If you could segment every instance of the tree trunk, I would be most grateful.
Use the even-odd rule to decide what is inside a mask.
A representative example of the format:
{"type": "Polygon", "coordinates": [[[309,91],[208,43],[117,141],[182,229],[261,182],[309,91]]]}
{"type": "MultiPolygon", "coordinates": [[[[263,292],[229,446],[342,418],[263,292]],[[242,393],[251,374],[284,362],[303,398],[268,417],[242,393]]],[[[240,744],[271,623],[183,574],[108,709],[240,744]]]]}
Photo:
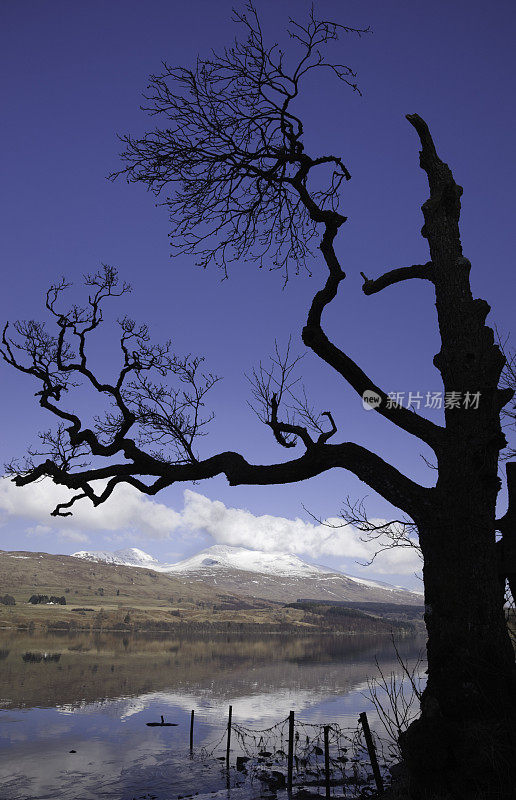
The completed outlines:
{"type": "Polygon", "coordinates": [[[424,561],[425,619],[427,628],[428,682],[421,701],[421,717],[408,730],[400,742],[416,798],[441,796],[469,800],[484,799],[513,800],[516,784],[516,664],[504,614],[504,582],[500,580],[495,511],[500,482],[497,473],[499,452],[502,441],[499,413],[499,392],[496,388],[496,353],[489,340],[488,329],[482,328],[477,339],[470,335],[466,352],[457,340],[453,353],[449,351],[445,364],[455,363],[455,375],[451,380],[444,365],[442,371],[446,386],[454,385],[463,391],[476,387],[481,392],[478,408],[457,407],[446,412],[447,438],[438,456],[439,472],[432,511],[418,525],[424,561]],[[468,365],[468,352],[484,365],[484,381],[468,365]]]}
{"type": "Polygon", "coordinates": [[[470,263],[462,254],[459,227],[461,187],[456,184],[448,166],[439,159],[426,123],[416,115],[408,115],[421,140],[420,164],[429,179],[430,197],[422,206],[425,222],[421,234],[429,241],[442,350],[433,359],[441,375],[448,400],[457,396],[458,402],[445,404],[445,432],[437,451],[439,473],[432,510],[417,521],[424,560],[425,618],[428,634],[428,682],[421,701],[421,715],[399,740],[415,798],[446,797],[470,800],[485,798],[513,799],[516,782],[516,665],[503,610],[503,583],[499,577],[495,511],[497,494],[501,484],[497,474],[499,451],[506,443],[500,427],[500,410],[513,395],[497,388],[504,360],[485,321],[490,309],[487,301],[473,298],[469,281],[470,263]]]}
{"type": "Polygon", "coordinates": [[[439,796],[472,800],[476,798],[513,798],[516,784],[516,674],[514,654],[503,613],[503,587],[498,579],[494,529],[475,502],[475,514],[470,514],[469,503],[461,504],[468,487],[458,479],[445,512],[419,531],[424,555],[425,618],[428,634],[428,682],[421,701],[421,715],[401,738],[400,744],[409,772],[413,796],[419,798],[439,796]]]}

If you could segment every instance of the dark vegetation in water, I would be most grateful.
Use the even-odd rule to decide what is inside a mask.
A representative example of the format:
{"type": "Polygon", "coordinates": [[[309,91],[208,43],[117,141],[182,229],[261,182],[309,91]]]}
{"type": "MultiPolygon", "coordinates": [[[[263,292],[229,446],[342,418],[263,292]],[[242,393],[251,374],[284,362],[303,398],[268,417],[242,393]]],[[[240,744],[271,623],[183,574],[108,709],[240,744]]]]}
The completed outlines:
{"type": "Polygon", "coordinates": [[[161,715],[161,721],[159,722],[148,722],[145,724],[149,727],[177,727],[178,723],[174,723],[166,722],[164,721],[164,717],[165,716],[161,715]]]}
{"type": "Polygon", "coordinates": [[[61,653],[47,653],[27,652],[22,655],[22,661],[32,663],[49,662],[59,662],[61,658],[61,653]]]}

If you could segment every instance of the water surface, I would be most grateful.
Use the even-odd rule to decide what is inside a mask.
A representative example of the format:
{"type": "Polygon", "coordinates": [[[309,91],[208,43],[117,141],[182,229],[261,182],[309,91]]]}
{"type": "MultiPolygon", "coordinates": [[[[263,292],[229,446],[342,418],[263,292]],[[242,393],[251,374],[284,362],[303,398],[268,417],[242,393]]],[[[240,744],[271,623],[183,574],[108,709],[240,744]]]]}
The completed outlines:
{"type": "MultiPolygon", "coordinates": [[[[67,800],[154,798],[161,800],[194,793],[205,794],[225,788],[227,776],[218,757],[225,753],[224,733],[230,703],[235,723],[263,730],[286,718],[291,708],[305,722],[355,727],[359,711],[367,711],[373,729],[379,722],[367,694],[367,679],[376,673],[375,658],[385,674],[402,672],[389,638],[332,636],[202,637],[162,638],[111,634],[43,635],[1,631],[0,636],[0,795],[3,800],[38,800],[60,798],[67,800]],[[188,751],[191,709],[195,714],[193,758],[188,751]],[[146,722],[159,721],[161,716],[178,727],[147,727],[146,722]]],[[[415,661],[423,643],[418,639],[401,639],[398,650],[409,667],[415,661]]],[[[235,740],[231,755],[233,764],[240,747],[235,740]]]]}

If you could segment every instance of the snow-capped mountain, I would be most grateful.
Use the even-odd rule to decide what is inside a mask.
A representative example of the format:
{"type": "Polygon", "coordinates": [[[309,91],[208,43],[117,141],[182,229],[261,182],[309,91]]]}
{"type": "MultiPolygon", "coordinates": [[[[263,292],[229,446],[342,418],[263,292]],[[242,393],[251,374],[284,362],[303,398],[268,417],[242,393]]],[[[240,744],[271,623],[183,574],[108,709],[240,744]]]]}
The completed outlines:
{"type": "Polygon", "coordinates": [[[72,556],[89,561],[98,562],[104,562],[118,565],[140,567],[144,567],[161,571],[159,562],[152,556],[137,548],[127,548],[118,550],[114,552],[100,551],[95,552],[81,551],[72,554],[72,556]]]}
{"type": "Polygon", "coordinates": [[[136,548],[115,551],[115,553],[79,551],[72,556],[92,561],[101,561],[113,564],[151,569],[160,572],[187,577],[189,581],[206,582],[225,591],[264,599],[290,602],[300,599],[336,600],[422,605],[422,595],[384,583],[352,577],[328,568],[309,564],[294,554],[270,553],[223,545],[214,545],[189,558],[173,564],[162,564],[148,554],[136,548]]]}
{"type": "Polygon", "coordinates": [[[309,564],[294,554],[280,553],[271,553],[224,545],[214,545],[189,558],[167,567],[167,571],[174,572],[189,572],[201,570],[206,571],[232,569],[281,576],[312,577],[323,574],[334,573],[330,568],[316,566],[309,564]]]}

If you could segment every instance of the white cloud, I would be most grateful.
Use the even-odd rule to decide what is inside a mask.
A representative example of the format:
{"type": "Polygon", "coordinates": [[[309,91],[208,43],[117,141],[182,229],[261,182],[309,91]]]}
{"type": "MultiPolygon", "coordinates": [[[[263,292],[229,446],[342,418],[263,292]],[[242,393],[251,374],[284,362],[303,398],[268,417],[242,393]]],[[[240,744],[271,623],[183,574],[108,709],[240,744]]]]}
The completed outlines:
{"type": "MultiPolygon", "coordinates": [[[[88,534],[103,531],[107,539],[117,544],[128,538],[137,542],[143,539],[169,539],[173,533],[187,530],[190,536],[206,533],[217,543],[244,547],[271,552],[291,552],[317,559],[325,556],[340,560],[347,559],[351,562],[368,562],[378,548],[378,542],[362,541],[364,534],[350,525],[342,525],[341,518],[327,518],[328,525],[269,515],[255,515],[246,509],[228,508],[220,501],[213,501],[201,494],[186,489],[184,493],[184,507],[180,512],[143,495],[131,486],[120,484],[106,503],[96,508],[87,500],[79,501],[73,508],[73,515],[64,519],[51,518],[52,529],[48,524],[50,512],[57,503],[68,500],[72,493],[46,480],[18,488],[6,477],[0,479],[0,510],[7,518],[20,517],[34,521],[35,525],[27,529],[30,536],[53,532],[68,541],[83,543],[89,541],[88,534]]],[[[415,551],[407,548],[395,548],[380,554],[375,560],[371,570],[378,574],[412,574],[422,566],[415,551]]],[[[386,520],[374,520],[378,525],[386,520]]]]}
{"type": "Polygon", "coordinates": [[[74,530],[85,531],[133,531],[148,538],[165,539],[181,524],[181,515],[167,506],[146,497],[133,487],[122,484],[117,487],[108,501],[96,508],[87,500],[81,500],[73,506],[73,515],[65,518],[51,518],[50,513],[57,504],[69,500],[73,493],[65,488],[61,487],[46,479],[18,488],[9,478],[3,477],[0,480],[0,512],[6,517],[20,517],[35,521],[37,524],[31,528],[31,533],[43,533],[42,527],[50,524],[53,530],[58,532],[74,530]]]}
{"type": "MultiPolygon", "coordinates": [[[[298,519],[291,519],[267,515],[256,516],[244,509],[228,508],[220,501],[214,501],[190,490],[184,490],[185,503],[182,515],[184,525],[191,530],[202,530],[211,535],[217,543],[263,550],[269,552],[290,552],[307,555],[314,559],[324,556],[352,559],[363,562],[370,561],[379,546],[378,541],[362,541],[366,535],[351,525],[344,525],[341,518],[327,518],[326,524],[316,524],[298,519]]],[[[398,547],[379,554],[374,562],[374,572],[382,574],[411,574],[420,569],[421,564],[415,550],[398,547]]],[[[371,520],[375,525],[383,524],[386,520],[371,520]]]]}
{"type": "Polygon", "coordinates": [[[50,526],[38,524],[34,526],[28,527],[26,530],[27,535],[36,537],[39,536],[43,536],[51,532],[52,528],[50,526]]]}
{"type": "Polygon", "coordinates": [[[88,535],[79,531],[67,528],[59,531],[60,538],[71,542],[78,543],[86,543],[90,541],[90,539],[88,535]]]}

